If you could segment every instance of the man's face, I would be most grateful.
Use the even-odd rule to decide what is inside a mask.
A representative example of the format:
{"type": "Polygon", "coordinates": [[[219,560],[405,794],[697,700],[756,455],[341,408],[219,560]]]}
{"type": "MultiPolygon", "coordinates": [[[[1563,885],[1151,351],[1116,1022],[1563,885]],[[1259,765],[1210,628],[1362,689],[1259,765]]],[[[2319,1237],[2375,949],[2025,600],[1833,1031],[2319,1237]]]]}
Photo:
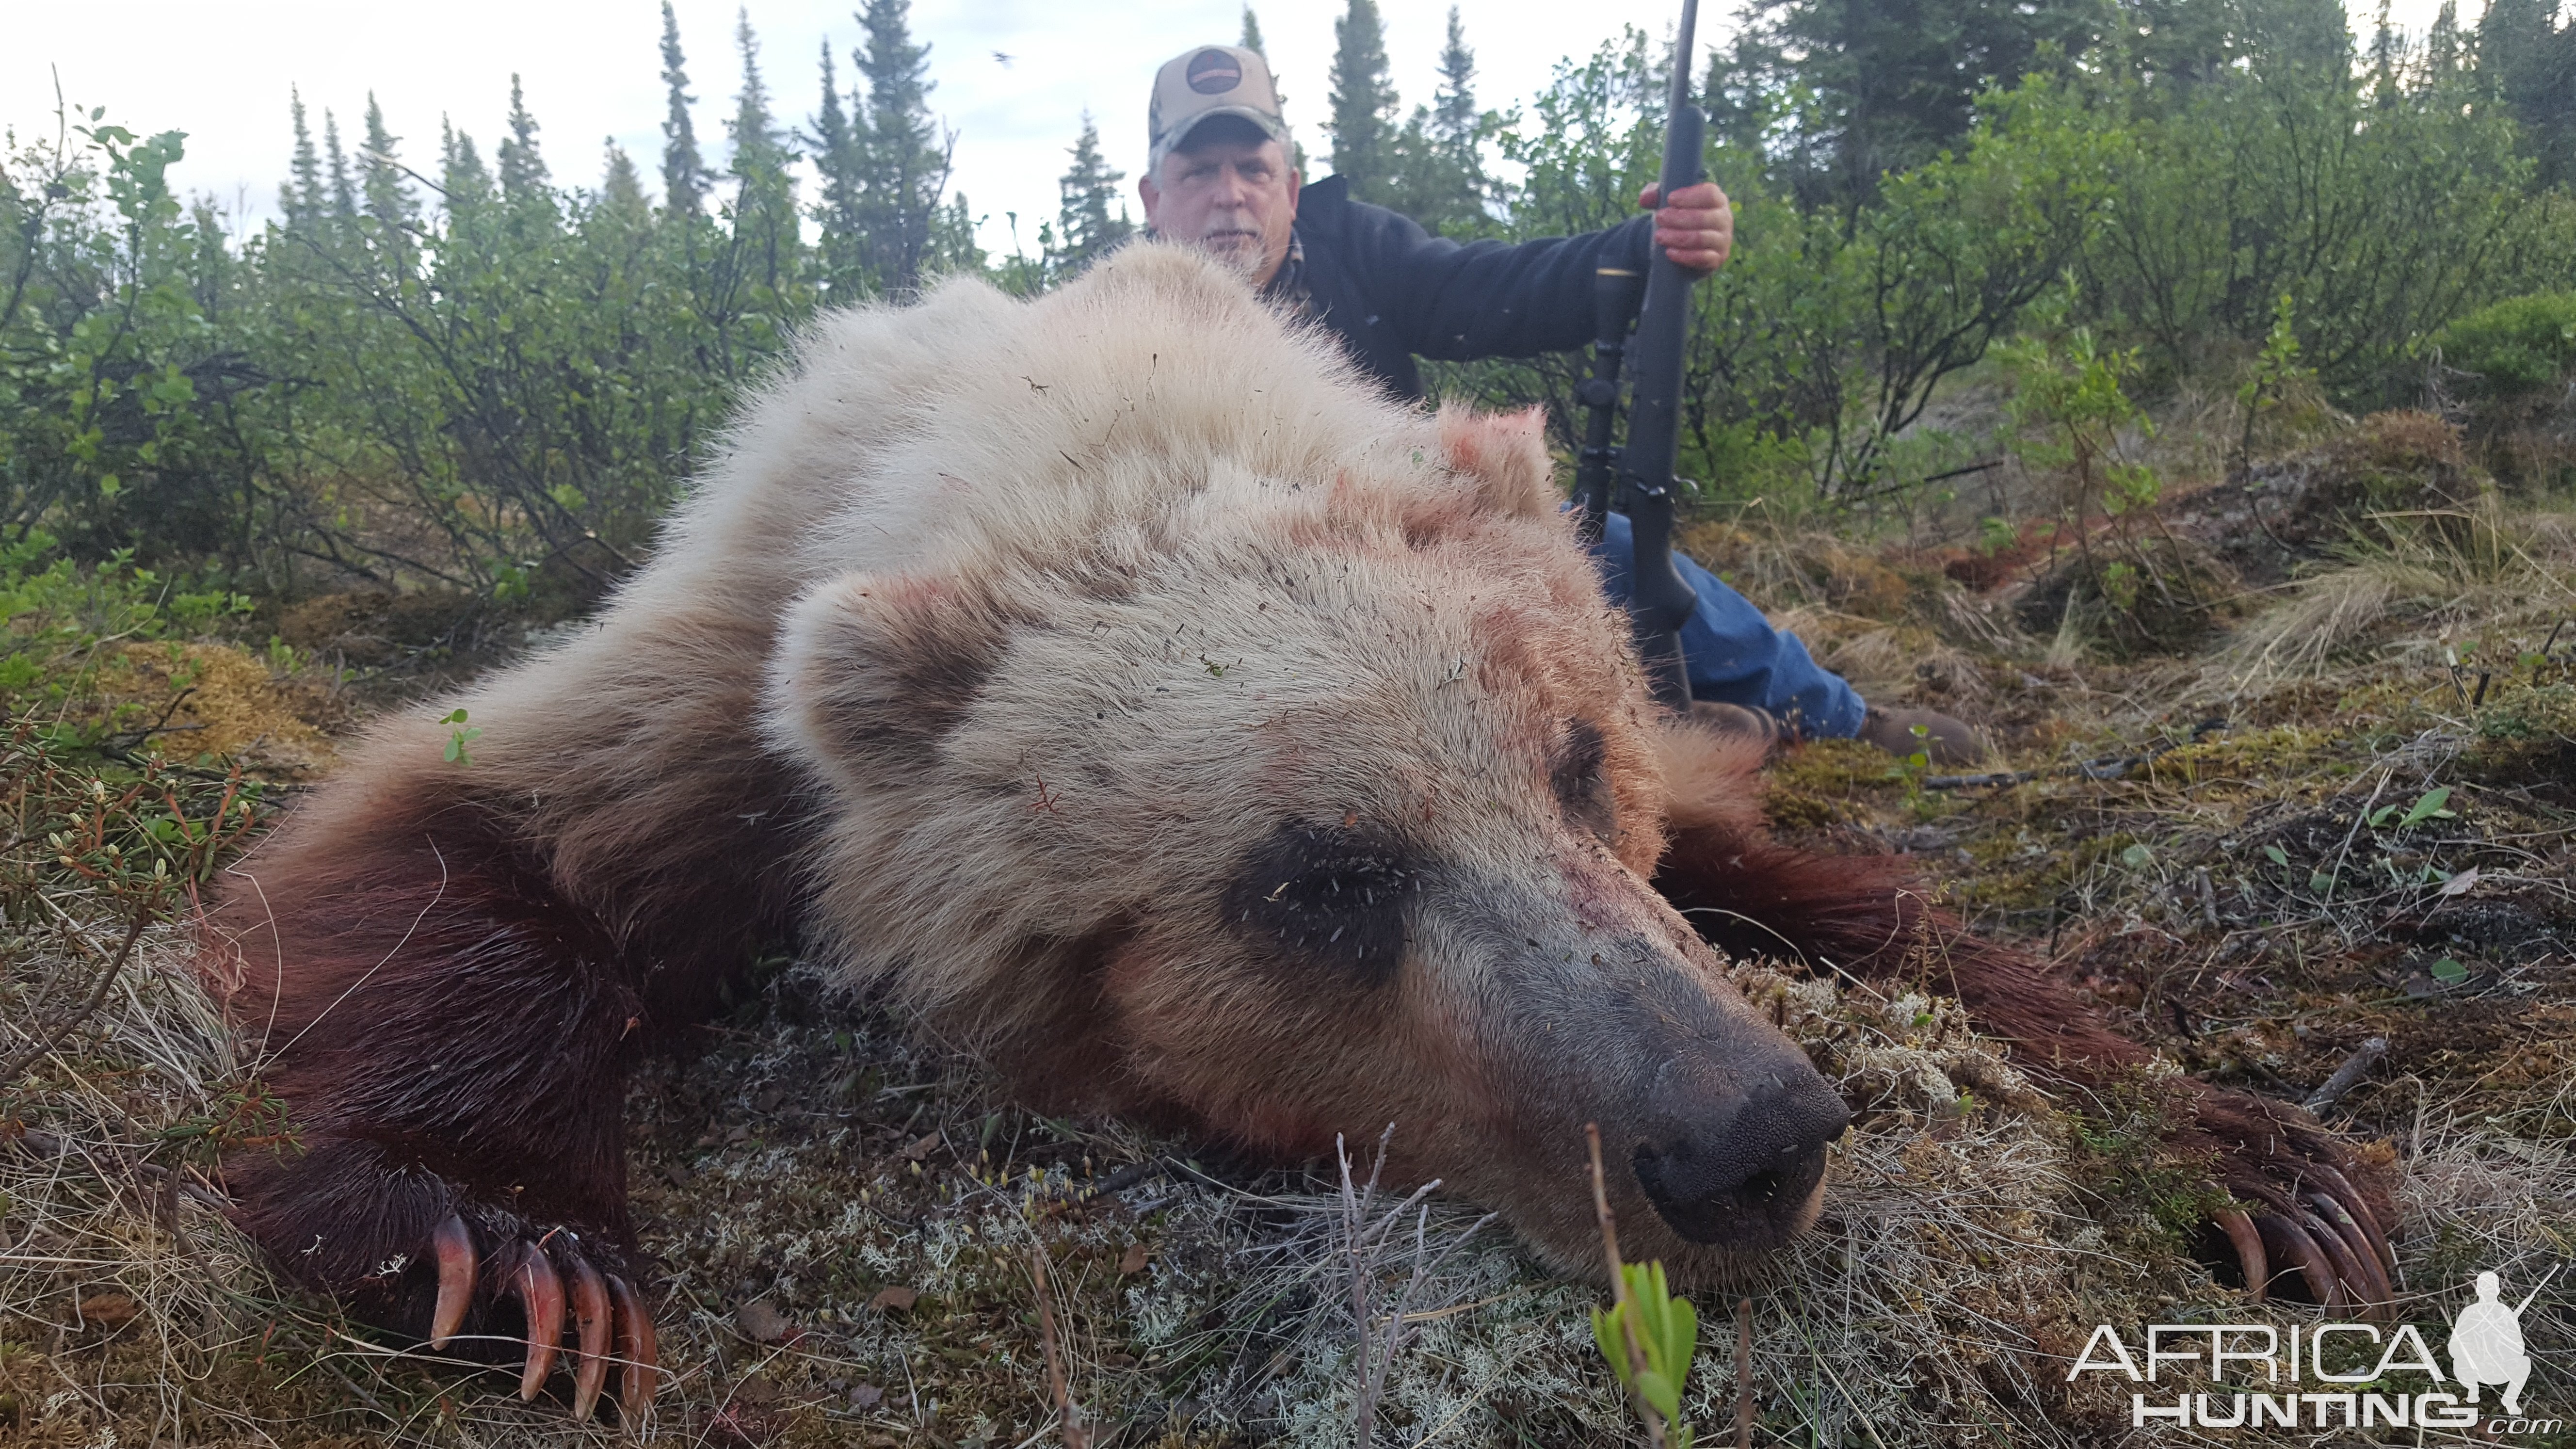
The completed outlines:
{"type": "Polygon", "coordinates": [[[1160,237],[1196,245],[1232,265],[1257,286],[1268,283],[1287,256],[1300,182],[1280,142],[1227,139],[1200,142],[1194,138],[1187,148],[1170,153],[1157,173],[1142,178],[1139,184],[1148,224],[1160,237]]]}

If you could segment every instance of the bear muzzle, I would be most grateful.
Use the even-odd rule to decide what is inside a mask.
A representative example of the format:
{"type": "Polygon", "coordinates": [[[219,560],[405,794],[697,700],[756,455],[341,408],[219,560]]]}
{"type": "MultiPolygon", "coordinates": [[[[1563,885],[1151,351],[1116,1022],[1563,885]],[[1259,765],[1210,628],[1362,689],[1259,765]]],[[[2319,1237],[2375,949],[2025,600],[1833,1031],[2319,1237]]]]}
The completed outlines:
{"type": "Polygon", "coordinates": [[[1723,1070],[1710,1060],[1678,1055],[1664,1064],[1647,1096],[1630,1160],[1640,1189],[1666,1226],[1688,1242],[1756,1253],[1778,1246],[1810,1223],[1819,1209],[1827,1146],[1842,1135],[1851,1116],[1843,1100],[1803,1058],[1748,1083],[1740,1073],[1723,1070]]]}

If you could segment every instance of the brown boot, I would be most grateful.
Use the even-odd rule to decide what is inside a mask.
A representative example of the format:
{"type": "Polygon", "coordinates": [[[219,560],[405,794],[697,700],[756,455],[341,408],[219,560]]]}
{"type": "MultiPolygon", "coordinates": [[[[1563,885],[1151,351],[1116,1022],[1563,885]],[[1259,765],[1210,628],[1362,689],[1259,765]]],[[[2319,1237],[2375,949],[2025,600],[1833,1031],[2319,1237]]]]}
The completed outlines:
{"type": "Polygon", "coordinates": [[[1858,738],[1902,758],[1921,752],[1931,764],[1952,766],[1974,763],[1985,758],[1989,747],[1980,733],[1962,721],[1933,711],[1918,709],[1892,709],[1870,706],[1858,738]]]}

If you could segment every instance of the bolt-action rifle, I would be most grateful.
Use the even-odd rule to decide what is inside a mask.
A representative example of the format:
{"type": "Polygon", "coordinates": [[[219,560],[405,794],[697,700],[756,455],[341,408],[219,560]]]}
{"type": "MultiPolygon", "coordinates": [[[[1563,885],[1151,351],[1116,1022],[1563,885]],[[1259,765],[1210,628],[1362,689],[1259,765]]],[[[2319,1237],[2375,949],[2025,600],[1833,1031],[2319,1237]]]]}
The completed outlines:
{"type": "MultiPolygon", "coordinates": [[[[1674,709],[1686,709],[1691,699],[1677,632],[1697,606],[1697,595],[1674,568],[1671,549],[1684,358],[1694,276],[1655,246],[1646,273],[1604,267],[1596,276],[1595,299],[1598,328],[1593,371],[1578,394],[1589,413],[1577,477],[1582,535],[1587,544],[1598,540],[1613,503],[1631,522],[1634,545],[1630,611],[1637,647],[1657,700],[1674,709]],[[1612,447],[1623,362],[1632,376],[1625,446],[1612,447]]],[[[1702,180],[1704,117],[1689,95],[1697,0],[1683,0],[1671,83],[1659,202],[1702,180]]]]}

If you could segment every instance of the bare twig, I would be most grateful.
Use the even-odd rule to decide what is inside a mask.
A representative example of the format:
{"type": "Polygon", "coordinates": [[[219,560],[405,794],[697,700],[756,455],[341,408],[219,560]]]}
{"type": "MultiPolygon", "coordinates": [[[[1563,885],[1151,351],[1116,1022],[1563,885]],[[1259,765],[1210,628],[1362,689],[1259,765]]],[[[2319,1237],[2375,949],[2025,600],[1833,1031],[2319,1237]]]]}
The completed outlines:
{"type": "MultiPolygon", "coordinates": [[[[1616,1235],[1615,1215],[1607,1200],[1598,1123],[1586,1123],[1591,1186],[1617,1308],[1628,1309],[1629,1297],[1616,1235]]],[[[1638,1332],[1633,1309],[1619,1315],[1623,1328],[1623,1341],[1630,1363],[1631,1381],[1645,1372],[1648,1365],[1638,1332]]],[[[1655,1410],[1640,1396],[1632,1395],[1653,1449],[1662,1449],[1666,1442],[1664,1425],[1655,1410]]]]}
{"type": "Polygon", "coordinates": [[[1970,774],[1928,775],[1919,782],[1924,789],[1958,789],[2021,784],[2052,775],[2072,774],[2088,780],[2105,781],[2118,779],[2184,745],[2197,743],[2211,734],[2226,729],[2229,722],[2221,716],[2200,721],[2187,738],[2163,740],[2142,753],[2100,757],[2048,768],[1970,774]]]}
{"type": "Polygon", "coordinates": [[[0,1087],[15,1082],[24,1071],[53,1050],[76,1029],[99,1011],[152,915],[148,907],[137,911],[121,944],[98,978],[87,1001],[43,1033],[32,1044],[0,1066],[0,1087]]]}
{"type": "Polygon", "coordinates": [[[2316,1091],[2306,1098],[2302,1105],[2310,1114],[2322,1114],[2352,1090],[2387,1053],[2390,1043],[2386,1037],[2371,1037],[2343,1062],[2316,1091]]]}
{"type": "Polygon", "coordinates": [[[1427,1196],[1441,1185],[1438,1178],[1426,1183],[1374,1221],[1369,1218],[1395,1126],[1391,1122],[1380,1137],[1366,1186],[1355,1190],[1345,1143],[1336,1135],[1342,1206],[1342,1237],[1351,1286],[1351,1304],[1358,1370],[1353,1417],[1355,1446],[1367,1449],[1374,1436],[1376,1412],[1397,1361],[1421,1325],[1447,1308],[1420,1310],[1415,1305],[1417,1296],[1445,1263],[1496,1218],[1489,1212],[1434,1254],[1429,1251],[1427,1196]],[[1380,1257],[1392,1233],[1410,1212],[1413,1216],[1414,1240],[1409,1276],[1381,1323],[1375,1311],[1382,1268],[1380,1257]]]}
{"type": "Polygon", "coordinates": [[[1044,1243],[1033,1238],[1030,1252],[1041,1339],[1048,1370],[1052,1395],[1060,1418],[1064,1449],[1087,1449],[1088,1439],[1080,1420],[1079,1411],[1070,1394],[1053,1318],[1047,1272],[1047,1256],[1044,1243]]]}
{"type": "Polygon", "coordinates": [[[1752,1306],[1749,1297],[1740,1299],[1737,1310],[1736,1389],[1735,1419],[1736,1435],[1736,1449],[1750,1449],[1754,1414],[1752,1392],[1751,1357],[1752,1306]]]}
{"type": "MultiPolygon", "coordinates": [[[[183,1197],[219,1212],[228,1212],[234,1205],[230,1198],[190,1180],[179,1170],[144,1161],[120,1164],[127,1170],[146,1181],[160,1184],[168,1201],[183,1197]]],[[[12,1135],[0,1135],[0,1145],[12,1142],[29,1154],[43,1160],[66,1159],[78,1155],[73,1144],[52,1133],[32,1128],[21,1128],[12,1135]]],[[[168,1213],[175,1220],[175,1205],[168,1213]]]]}

